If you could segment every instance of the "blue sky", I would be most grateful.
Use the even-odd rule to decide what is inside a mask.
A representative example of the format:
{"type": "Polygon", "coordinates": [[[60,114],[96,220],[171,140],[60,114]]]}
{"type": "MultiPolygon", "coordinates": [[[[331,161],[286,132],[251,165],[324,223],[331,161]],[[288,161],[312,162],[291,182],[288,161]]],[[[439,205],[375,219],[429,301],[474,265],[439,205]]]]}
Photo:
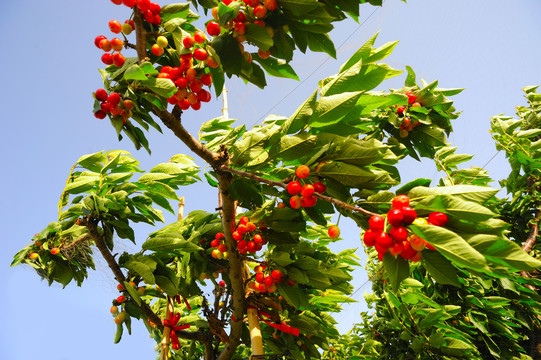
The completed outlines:
{"type": "MultiPolygon", "coordinates": [[[[97,260],[98,271],[92,273],[82,289],[70,284],[64,291],[58,286],[47,287],[29,267],[8,268],[13,254],[29,242],[33,235],[55,219],[57,202],[70,167],[80,155],[106,149],[125,149],[132,152],[146,170],[178,153],[190,153],[170,134],[150,133],[152,157],[142,151],[137,153],[129,141],[118,143],[114,131],[107,121],[99,121],[92,116],[92,92],[101,86],[99,72],[101,52],[93,46],[93,38],[101,33],[109,37],[107,22],[115,17],[122,22],[128,15],[126,7],[113,5],[109,0],[85,1],[50,0],[46,1],[0,1],[0,31],[3,35],[4,50],[0,62],[2,85],[0,100],[3,128],[1,146],[3,171],[1,176],[3,249],[0,253],[0,274],[5,281],[3,295],[0,299],[4,322],[0,330],[0,351],[4,359],[23,360],[38,357],[45,360],[79,360],[120,357],[154,359],[154,343],[141,326],[134,326],[133,336],[125,336],[119,345],[112,344],[115,326],[108,311],[112,301],[117,295],[116,286],[103,260],[97,260]]],[[[315,89],[318,80],[337,72],[339,66],[374,33],[381,29],[377,45],[396,40],[401,42],[386,62],[399,70],[411,65],[420,77],[430,81],[439,79],[441,87],[467,88],[462,94],[454,97],[456,108],[464,113],[454,122],[455,133],[449,139],[462,152],[476,155],[469,165],[484,166],[496,152],[488,130],[490,116],[502,113],[513,114],[515,106],[524,104],[521,87],[541,83],[540,50],[537,40],[541,31],[538,15],[541,11],[541,2],[534,0],[514,2],[500,0],[452,1],[411,0],[407,5],[398,0],[387,0],[380,10],[363,5],[360,18],[363,25],[347,20],[337,25],[332,37],[339,48],[337,61],[324,54],[302,54],[292,63],[303,83],[291,80],[269,79],[269,86],[264,92],[237,80],[228,82],[230,116],[246,124],[256,124],[272,107],[272,113],[288,115],[315,89]]],[[[186,191],[186,212],[197,209],[212,210],[215,206],[215,194],[207,195],[205,185],[196,185],[186,191]]],[[[189,112],[182,121],[193,132],[203,122],[221,114],[221,100],[214,100],[198,112],[189,112]]],[[[438,178],[434,164],[409,161],[399,168],[405,181],[419,177],[438,178]]],[[[370,286],[366,286],[353,296],[362,302],[348,307],[336,317],[345,332],[363,309],[362,295],[370,286]]],[[[359,247],[359,230],[351,224],[342,222],[343,249],[359,247]]],[[[508,169],[501,153],[485,167],[495,180],[506,177],[508,169]]],[[[400,88],[404,80],[403,76],[383,84],[385,88],[400,88]]],[[[355,274],[355,283],[358,287],[365,282],[366,276],[361,268],[355,274]]],[[[138,228],[140,244],[152,228],[138,228]]]]}

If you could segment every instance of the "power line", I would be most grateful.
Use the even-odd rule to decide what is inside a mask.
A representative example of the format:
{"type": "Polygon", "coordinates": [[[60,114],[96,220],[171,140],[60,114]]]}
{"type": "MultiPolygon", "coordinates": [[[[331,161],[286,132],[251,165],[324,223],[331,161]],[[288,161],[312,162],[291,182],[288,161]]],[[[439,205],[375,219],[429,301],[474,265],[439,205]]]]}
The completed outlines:
{"type": "Polygon", "coordinates": [[[481,168],[486,170],[485,168],[499,153],[500,152],[496,152],[481,168]]]}
{"type": "MultiPolygon", "coordinates": [[[[288,97],[304,83],[308,79],[313,75],[327,62],[332,58],[328,57],[318,66],[306,77],[295,87],[283,97],[275,104],[269,109],[265,113],[250,126],[252,126],[257,123],[264,119],[268,114],[288,97]]],[[[337,49],[338,50],[343,47],[350,38],[370,19],[381,7],[376,7],[372,12],[347,38],[341,43],[337,49]]],[[[382,7],[385,2],[383,0],[382,7]]]]}

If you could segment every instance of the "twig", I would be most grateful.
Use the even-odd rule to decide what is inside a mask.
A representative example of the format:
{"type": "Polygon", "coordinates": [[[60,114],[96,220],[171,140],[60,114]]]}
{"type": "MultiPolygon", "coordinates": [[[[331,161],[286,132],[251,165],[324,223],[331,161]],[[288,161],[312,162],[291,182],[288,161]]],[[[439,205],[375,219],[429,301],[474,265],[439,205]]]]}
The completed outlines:
{"type": "MultiPolygon", "coordinates": [[[[287,183],[283,182],[266,179],[262,177],[255,174],[231,168],[225,165],[220,166],[220,170],[224,171],[243,177],[248,178],[267,185],[277,187],[287,188],[287,183]]],[[[368,216],[378,215],[362,208],[350,205],[342,201],[332,197],[314,192],[314,196],[320,199],[331,203],[341,208],[361,213],[368,216]]]]}

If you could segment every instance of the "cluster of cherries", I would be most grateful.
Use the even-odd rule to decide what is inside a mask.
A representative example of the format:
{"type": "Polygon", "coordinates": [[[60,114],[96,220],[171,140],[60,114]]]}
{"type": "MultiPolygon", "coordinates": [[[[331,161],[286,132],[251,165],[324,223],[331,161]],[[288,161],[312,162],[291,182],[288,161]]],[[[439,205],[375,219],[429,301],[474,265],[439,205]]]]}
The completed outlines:
{"type": "MultiPolygon", "coordinates": [[[[125,62],[125,57],[121,52],[124,47],[124,41],[117,37],[115,37],[110,40],[104,35],[98,35],[94,41],[94,45],[105,52],[101,58],[102,62],[107,65],[114,65],[121,68],[125,62]]],[[[118,20],[110,20],[108,24],[111,31],[115,34],[124,33],[122,34],[127,35],[133,31],[134,25],[133,20],[126,20],[123,26],[118,20]]]]}
{"type": "Polygon", "coordinates": [[[97,89],[94,94],[95,99],[100,102],[100,109],[95,112],[94,116],[99,119],[104,119],[108,114],[112,116],[122,116],[124,125],[126,122],[126,118],[132,117],[132,111],[134,104],[132,100],[128,99],[122,99],[120,94],[113,92],[109,94],[107,92],[105,89],[97,89]]]}
{"type": "MultiPolygon", "coordinates": [[[[125,310],[119,311],[118,305],[119,306],[126,302],[127,299],[125,295],[121,295],[113,300],[113,304],[110,310],[111,314],[115,317],[114,320],[117,325],[123,322],[126,316],[125,310]]],[[[144,286],[138,287],[134,282],[130,281],[129,283],[133,288],[137,289],[138,294],[143,295],[146,290],[144,286]]],[[[116,289],[120,292],[127,291],[122,284],[118,284],[116,289]]]]}
{"type": "MultiPolygon", "coordinates": [[[[286,190],[292,196],[289,201],[290,206],[294,209],[298,209],[302,207],[312,207],[317,203],[317,198],[313,193],[324,193],[326,190],[326,186],[321,182],[309,183],[301,184],[301,182],[297,180],[288,182],[286,190]]],[[[305,165],[300,165],[296,170],[295,174],[298,179],[304,179],[308,177],[310,173],[309,167],[305,165]]]]}
{"type": "Polygon", "coordinates": [[[249,285],[256,291],[263,293],[274,293],[277,289],[277,284],[282,282],[283,280],[282,272],[279,270],[266,271],[267,269],[265,265],[259,265],[254,268],[255,274],[255,281],[251,281],[249,285]]]}
{"type": "Polygon", "coordinates": [[[422,256],[422,251],[426,248],[432,250],[436,249],[420,237],[414,234],[409,234],[408,230],[406,226],[411,224],[420,225],[432,224],[438,226],[445,226],[448,220],[447,215],[441,212],[433,212],[429,214],[428,221],[424,218],[418,218],[415,210],[409,206],[410,198],[406,195],[398,195],[392,201],[392,209],[388,212],[386,217],[379,215],[373,215],[369,220],[369,228],[365,231],[363,239],[366,246],[376,248],[380,262],[388,250],[394,256],[400,255],[402,258],[416,262],[420,260],[422,256]],[[385,230],[386,220],[391,227],[387,233],[385,230]]]}
{"type": "Polygon", "coordinates": [[[394,105],[397,111],[397,115],[403,120],[400,126],[400,134],[399,132],[400,137],[404,138],[408,136],[410,131],[412,131],[414,127],[418,126],[422,123],[416,120],[412,121],[409,117],[405,116],[408,107],[413,107],[421,107],[421,104],[417,100],[416,96],[412,93],[414,92],[410,90],[405,93],[408,98],[408,106],[402,106],[394,105]]]}
{"type": "Polygon", "coordinates": [[[178,105],[183,111],[191,108],[195,110],[199,110],[202,102],[209,102],[211,99],[211,93],[202,87],[206,86],[210,87],[212,83],[212,75],[206,70],[206,66],[215,68],[219,66],[215,58],[209,55],[204,47],[194,47],[193,44],[198,44],[202,46],[207,41],[204,33],[197,31],[193,37],[186,37],[183,41],[184,46],[192,52],[180,55],[180,67],[175,67],[165,66],[161,68],[158,78],[170,79],[176,86],[178,90],[174,95],[167,99],[168,103],[174,105],[178,105]]]}
{"type": "Polygon", "coordinates": [[[247,216],[243,216],[240,220],[238,226],[234,230],[232,234],[233,239],[237,242],[237,249],[240,254],[245,254],[248,252],[253,254],[261,250],[263,246],[267,244],[267,240],[262,237],[261,233],[256,232],[256,225],[250,221],[247,216]]]}
{"type": "MultiPolygon", "coordinates": [[[[274,34],[273,27],[267,27],[264,19],[268,17],[269,13],[273,11],[277,8],[277,0],[244,0],[239,3],[241,3],[241,9],[236,17],[225,25],[226,30],[231,31],[233,35],[241,46],[241,50],[245,59],[249,62],[253,61],[251,55],[248,51],[244,51],[242,44],[246,41],[246,25],[252,23],[266,28],[271,38],[274,34]]],[[[221,34],[222,30],[219,24],[218,5],[212,9],[212,15],[216,21],[210,21],[207,25],[207,31],[209,35],[216,36],[221,34]]],[[[270,50],[265,50],[259,49],[257,54],[263,59],[270,57],[270,50]]],[[[227,6],[235,0],[221,0],[227,6]]]]}
{"type": "Polygon", "coordinates": [[[160,5],[149,0],[111,0],[114,4],[119,5],[125,4],[124,5],[130,8],[137,6],[143,17],[148,23],[155,25],[161,24],[161,16],[160,18],[161,7],[160,5]]]}

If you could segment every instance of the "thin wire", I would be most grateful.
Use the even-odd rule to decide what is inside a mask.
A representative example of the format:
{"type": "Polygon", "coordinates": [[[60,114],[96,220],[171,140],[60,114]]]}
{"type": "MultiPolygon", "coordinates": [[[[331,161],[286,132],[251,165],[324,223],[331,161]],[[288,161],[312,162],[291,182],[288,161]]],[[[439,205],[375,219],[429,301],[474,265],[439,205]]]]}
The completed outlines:
{"type": "Polygon", "coordinates": [[[485,168],[499,153],[500,152],[496,152],[481,168],[484,169],[485,169],[485,168]]]}
{"type": "MultiPolygon", "coordinates": [[[[296,90],[308,79],[313,75],[327,62],[332,58],[329,56],[294,88],[269,109],[258,119],[250,126],[252,126],[264,119],[269,113],[287,98],[296,90]]],[[[376,7],[372,13],[343,41],[336,50],[338,50],[343,47],[350,38],[375,14],[376,10],[377,11],[383,6],[384,0],[381,7],[376,7]]]]}

